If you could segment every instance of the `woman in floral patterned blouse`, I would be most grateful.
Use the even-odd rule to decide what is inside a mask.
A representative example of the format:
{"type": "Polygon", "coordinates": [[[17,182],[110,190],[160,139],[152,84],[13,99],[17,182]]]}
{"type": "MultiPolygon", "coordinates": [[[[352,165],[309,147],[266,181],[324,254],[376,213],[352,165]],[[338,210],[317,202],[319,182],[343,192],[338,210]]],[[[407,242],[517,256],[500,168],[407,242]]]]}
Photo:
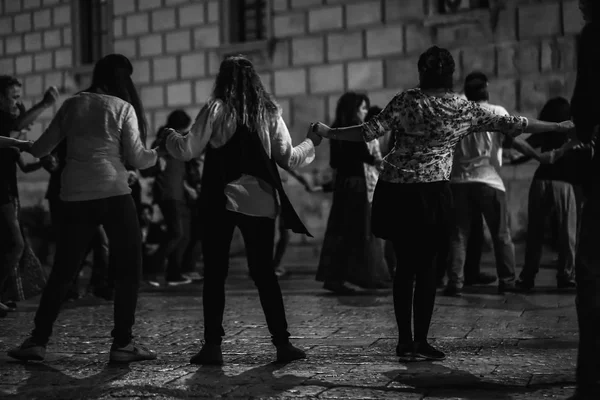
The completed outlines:
{"type": "Polygon", "coordinates": [[[372,228],[375,235],[382,238],[392,240],[399,263],[395,276],[393,293],[396,318],[399,330],[399,340],[396,352],[401,358],[438,360],[445,359],[445,354],[428,344],[427,337],[434,306],[436,291],[436,255],[451,214],[452,200],[449,183],[454,147],[465,135],[482,131],[498,131],[514,137],[524,132],[567,132],[573,129],[573,122],[549,123],[516,116],[498,116],[476,104],[460,98],[452,91],[455,66],[453,58],[447,50],[433,46],[420,56],[418,63],[420,79],[419,88],[398,93],[378,116],[366,123],[352,127],[332,129],[320,122],[313,127],[321,136],[335,140],[370,141],[392,130],[396,133],[394,149],[385,157],[383,169],[378,182],[373,201],[372,228]],[[414,299],[414,338],[411,326],[411,314],[414,299]]]}

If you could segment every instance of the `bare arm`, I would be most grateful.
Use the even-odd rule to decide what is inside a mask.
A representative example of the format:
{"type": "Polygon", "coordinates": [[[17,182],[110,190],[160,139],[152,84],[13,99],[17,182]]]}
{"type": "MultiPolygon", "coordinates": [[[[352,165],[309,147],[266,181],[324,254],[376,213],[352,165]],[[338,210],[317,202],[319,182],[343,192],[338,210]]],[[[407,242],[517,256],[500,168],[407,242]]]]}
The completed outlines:
{"type": "Polygon", "coordinates": [[[0,135],[0,148],[4,148],[15,147],[19,149],[21,151],[26,151],[30,149],[32,142],[26,140],[22,140],[16,139],[9,137],[1,137],[0,135]]]}
{"type": "Polygon", "coordinates": [[[527,141],[520,137],[518,137],[513,140],[512,147],[524,155],[530,157],[528,158],[533,158],[541,162],[541,154],[531,146],[529,144],[527,141]]]}
{"type": "Polygon", "coordinates": [[[22,172],[27,173],[35,171],[41,168],[42,168],[43,164],[41,160],[36,161],[31,163],[26,163],[22,155],[21,155],[18,160],[18,164],[20,169],[22,172]]]}
{"type": "Polygon", "coordinates": [[[291,137],[287,127],[282,117],[279,115],[271,129],[271,156],[276,163],[282,168],[288,171],[297,168],[310,164],[315,159],[315,147],[319,144],[321,139],[312,132],[310,128],[306,139],[297,146],[293,146],[291,137]]]}
{"type": "Polygon", "coordinates": [[[33,106],[33,107],[26,111],[21,113],[15,122],[15,130],[19,131],[26,128],[30,125],[48,108],[53,106],[56,102],[58,98],[59,93],[56,87],[52,86],[45,92],[43,100],[33,106]]]}

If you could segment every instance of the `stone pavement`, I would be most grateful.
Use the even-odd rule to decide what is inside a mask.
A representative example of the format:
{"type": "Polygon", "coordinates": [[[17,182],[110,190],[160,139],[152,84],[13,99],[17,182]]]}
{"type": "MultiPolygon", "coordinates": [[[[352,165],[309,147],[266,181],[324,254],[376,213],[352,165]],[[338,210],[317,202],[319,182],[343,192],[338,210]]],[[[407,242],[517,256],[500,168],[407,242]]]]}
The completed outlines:
{"type": "MultiPolygon", "coordinates": [[[[400,363],[394,355],[396,333],[390,289],[351,297],[336,297],[326,294],[313,279],[317,253],[305,248],[292,248],[287,260],[294,275],[282,282],[293,342],[308,350],[308,359],[284,365],[271,364],[274,354],[256,293],[246,274],[244,260],[235,260],[230,274],[226,317],[226,337],[223,348],[226,365],[222,367],[199,367],[188,364],[188,360],[201,347],[202,327],[201,285],[190,285],[182,289],[146,292],[141,295],[135,331],[141,341],[159,352],[159,360],[123,367],[107,365],[112,308],[110,303],[88,298],[69,304],[60,316],[44,363],[23,364],[10,361],[5,353],[8,348],[20,342],[31,328],[36,301],[22,304],[19,311],[0,321],[0,399],[100,399],[127,398],[184,399],[424,399],[513,400],[563,399],[573,392],[577,337],[577,328],[573,293],[558,293],[555,288],[554,273],[549,267],[542,269],[539,282],[542,288],[532,295],[511,294],[497,295],[495,286],[476,288],[462,298],[438,297],[430,335],[434,344],[448,353],[447,361],[438,362],[400,363]]],[[[487,253],[485,270],[491,270],[490,257],[487,253]]]]}

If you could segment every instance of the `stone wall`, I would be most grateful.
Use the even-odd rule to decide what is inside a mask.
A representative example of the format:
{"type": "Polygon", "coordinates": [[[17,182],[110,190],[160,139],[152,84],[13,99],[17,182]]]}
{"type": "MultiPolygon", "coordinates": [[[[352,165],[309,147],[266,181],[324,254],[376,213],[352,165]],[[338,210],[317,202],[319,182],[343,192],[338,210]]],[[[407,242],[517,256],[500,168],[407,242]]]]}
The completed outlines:
{"type": "MultiPolygon", "coordinates": [[[[521,1],[507,0],[504,8],[496,16],[488,10],[471,10],[452,15],[437,15],[432,0],[271,0],[272,40],[258,54],[266,54],[259,66],[265,85],[273,92],[284,111],[284,116],[296,143],[303,139],[309,122],[317,120],[331,121],[337,99],[346,90],[366,91],[374,104],[384,106],[396,92],[415,85],[417,81],[416,60],[423,50],[434,43],[451,49],[457,64],[457,82],[473,69],[482,70],[492,77],[492,102],[505,106],[508,110],[533,117],[549,97],[560,95],[570,97],[574,83],[575,37],[582,24],[576,0],[521,1]]],[[[128,55],[134,62],[135,76],[147,113],[147,118],[152,131],[162,124],[170,110],[182,107],[194,116],[210,94],[221,56],[226,53],[258,51],[225,43],[221,30],[226,0],[115,0],[113,25],[114,51],[128,55]]],[[[0,72],[18,75],[23,80],[27,103],[39,100],[45,86],[58,85],[72,91],[78,88],[73,71],[71,4],[70,0],[4,0],[0,16],[0,72]]],[[[512,216],[512,227],[517,234],[523,230],[528,185],[535,163],[516,168],[507,166],[504,170],[512,216]]],[[[296,182],[290,181],[289,188],[293,201],[319,240],[327,220],[330,195],[306,194],[296,182]]],[[[47,175],[42,171],[19,179],[24,204],[41,201],[47,175]]],[[[301,171],[316,179],[327,173],[328,145],[324,141],[315,163],[301,171]]],[[[30,137],[37,138],[55,110],[49,110],[33,128],[30,137]]]]}

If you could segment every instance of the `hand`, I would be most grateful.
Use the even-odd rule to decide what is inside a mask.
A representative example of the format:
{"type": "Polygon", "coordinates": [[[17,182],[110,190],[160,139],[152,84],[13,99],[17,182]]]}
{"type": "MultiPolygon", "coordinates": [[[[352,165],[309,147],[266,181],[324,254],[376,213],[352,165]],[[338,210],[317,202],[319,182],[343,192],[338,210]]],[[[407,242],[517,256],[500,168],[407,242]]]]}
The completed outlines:
{"type": "Polygon", "coordinates": [[[569,133],[575,130],[575,126],[573,122],[574,121],[567,120],[569,121],[565,121],[558,123],[558,132],[562,132],[569,133]]]}
{"type": "Polygon", "coordinates": [[[314,129],[315,125],[311,123],[308,130],[307,134],[307,138],[311,140],[313,143],[315,147],[319,146],[322,140],[322,137],[317,134],[314,129]]]}
{"type": "Polygon", "coordinates": [[[128,171],[128,185],[130,186],[134,184],[139,180],[138,175],[136,171],[128,171]]]}
{"type": "Polygon", "coordinates": [[[555,158],[555,151],[551,151],[547,152],[540,154],[540,157],[539,162],[542,164],[551,164],[554,162],[555,158]]]}
{"type": "Polygon", "coordinates": [[[58,167],[58,162],[57,158],[53,155],[49,155],[40,159],[43,168],[47,170],[49,172],[55,172],[58,167]]]}
{"type": "Polygon", "coordinates": [[[29,140],[19,140],[19,142],[17,146],[20,152],[29,152],[34,142],[29,140]]]}
{"type": "Polygon", "coordinates": [[[198,192],[197,194],[196,190],[190,188],[186,188],[187,194],[189,195],[190,199],[196,201],[198,197],[198,192]]]}
{"type": "MultiPolygon", "coordinates": [[[[156,151],[159,158],[159,163],[161,159],[163,160],[162,162],[166,167],[166,160],[163,159],[168,156],[169,156],[168,150],[165,148],[164,143],[162,146],[158,146],[151,149],[156,151]]],[[[160,169],[163,170],[164,170],[164,168],[160,169]]]]}
{"type": "MultiPolygon", "coordinates": [[[[158,161],[158,165],[159,169],[161,172],[165,170],[166,169],[167,161],[163,156],[159,156],[158,161]]],[[[158,154],[158,149],[157,152],[158,154]]]]}
{"type": "Polygon", "coordinates": [[[52,87],[48,88],[44,95],[42,102],[46,107],[50,107],[55,104],[58,99],[59,95],[59,91],[58,90],[55,86],[50,86],[52,87]]]}
{"type": "Polygon", "coordinates": [[[314,124],[313,123],[312,128],[313,132],[320,136],[324,138],[329,138],[329,133],[331,129],[330,127],[322,123],[318,122],[314,124]]]}

